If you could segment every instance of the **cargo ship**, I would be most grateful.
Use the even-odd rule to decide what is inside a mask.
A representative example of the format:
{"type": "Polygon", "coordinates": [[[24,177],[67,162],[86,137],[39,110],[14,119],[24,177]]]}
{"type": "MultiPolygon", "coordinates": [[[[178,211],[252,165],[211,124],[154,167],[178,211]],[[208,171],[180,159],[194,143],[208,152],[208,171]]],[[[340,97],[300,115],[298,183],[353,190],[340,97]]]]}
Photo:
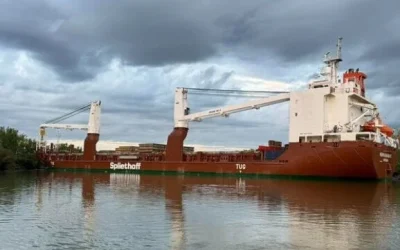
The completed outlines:
{"type": "Polygon", "coordinates": [[[104,155],[97,152],[96,147],[100,137],[100,124],[101,102],[96,101],[80,109],[40,125],[41,138],[38,147],[38,155],[44,164],[48,165],[50,169],[92,170],[171,173],[186,174],[215,174],[269,176],[290,176],[371,179],[379,180],[391,177],[397,164],[398,139],[393,138],[394,130],[382,122],[377,105],[366,97],[366,73],[351,68],[344,72],[342,78],[338,76],[339,64],[342,60],[341,55],[341,38],[338,38],[336,55],[325,54],[321,71],[318,78],[310,81],[305,89],[297,91],[275,93],[274,95],[243,103],[195,113],[191,113],[188,104],[188,94],[199,89],[179,87],[175,89],[174,112],[174,127],[167,139],[165,151],[158,153],[143,153],[127,155],[108,154],[104,155]],[[253,152],[220,153],[188,152],[184,150],[184,142],[189,130],[189,123],[217,117],[227,117],[234,113],[270,106],[289,101],[289,136],[287,145],[272,141],[269,146],[260,146],[253,152]],[[49,148],[43,138],[46,128],[79,129],[87,131],[87,135],[84,141],[82,154],[64,153],[56,152],[53,147],[49,148]],[[64,118],[90,109],[89,121],[87,125],[57,123],[64,118]]]}

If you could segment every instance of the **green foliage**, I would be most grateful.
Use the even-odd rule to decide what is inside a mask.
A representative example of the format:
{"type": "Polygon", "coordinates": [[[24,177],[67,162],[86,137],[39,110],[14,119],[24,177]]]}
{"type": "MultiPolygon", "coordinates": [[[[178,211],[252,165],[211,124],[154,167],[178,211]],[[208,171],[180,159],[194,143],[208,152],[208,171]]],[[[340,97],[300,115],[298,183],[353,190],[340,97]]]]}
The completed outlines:
{"type": "Polygon", "coordinates": [[[15,161],[14,156],[11,151],[0,147],[0,171],[4,170],[11,169],[15,168],[15,161]]]}
{"type": "Polygon", "coordinates": [[[32,169],[39,168],[40,163],[36,157],[36,142],[33,140],[28,138],[24,135],[19,133],[17,129],[0,127],[0,170],[13,169],[17,168],[32,169]]]}
{"type": "Polygon", "coordinates": [[[400,150],[396,151],[398,152],[398,158],[397,171],[400,172],[400,150]]]}

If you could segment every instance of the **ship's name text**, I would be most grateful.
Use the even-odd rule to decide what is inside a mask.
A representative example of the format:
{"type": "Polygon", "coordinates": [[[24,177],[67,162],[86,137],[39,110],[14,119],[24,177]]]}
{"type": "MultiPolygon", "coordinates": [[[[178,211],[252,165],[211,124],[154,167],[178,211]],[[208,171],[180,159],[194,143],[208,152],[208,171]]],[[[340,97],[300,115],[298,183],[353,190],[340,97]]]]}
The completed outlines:
{"type": "Polygon", "coordinates": [[[209,114],[212,114],[221,112],[222,109],[217,109],[209,111],[209,114]]]}
{"type": "Polygon", "coordinates": [[[246,169],[246,164],[236,164],[236,169],[238,170],[242,170],[246,169]]]}
{"type": "Polygon", "coordinates": [[[117,170],[117,169],[128,170],[140,170],[141,166],[141,163],[132,163],[134,164],[128,163],[122,163],[118,162],[118,163],[111,162],[110,165],[110,169],[117,170]]]}
{"type": "Polygon", "coordinates": [[[393,156],[390,154],[381,152],[380,155],[381,157],[386,158],[390,158],[393,156]]]}

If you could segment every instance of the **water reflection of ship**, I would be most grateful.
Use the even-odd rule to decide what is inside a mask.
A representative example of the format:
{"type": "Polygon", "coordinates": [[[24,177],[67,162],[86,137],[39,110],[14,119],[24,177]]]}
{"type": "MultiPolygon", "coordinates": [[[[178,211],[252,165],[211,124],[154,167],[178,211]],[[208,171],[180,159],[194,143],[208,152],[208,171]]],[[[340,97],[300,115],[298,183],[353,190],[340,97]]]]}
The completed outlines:
{"type": "Polygon", "coordinates": [[[140,192],[154,192],[158,193],[164,191],[166,202],[166,207],[171,217],[174,239],[178,249],[184,245],[185,239],[184,212],[182,197],[184,193],[192,195],[208,196],[216,200],[248,199],[257,201],[259,209],[269,211],[278,211],[287,210],[289,229],[288,236],[292,244],[296,246],[309,245],[311,238],[316,239],[313,243],[315,247],[322,249],[333,247],[345,249],[359,246],[367,238],[372,242],[380,240],[370,236],[369,232],[375,232],[379,235],[384,235],[388,232],[378,232],[380,230],[387,230],[391,224],[392,219],[395,215],[388,205],[393,202],[395,196],[391,184],[371,182],[331,182],[255,179],[218,178],[170,176],[140,175],[140,181],[138,182],[139,177],[134,178],[130,177],[134,182],[125,185],[135,185],[140,187],[140,192]],[[347,241],[340,241],[347,238],[352,238],[347,241]],[[362,221],[370,222],[363,225],[362,221]]]}
{"type": "MultiPolygon", "coordinates": [[[[59,184],[63,184],[68,185],[71,198],[73,191],[73,186],[77,183],[81,183],[81,193],[82,201],[81,201],[83,212],[84,232],[84,236],[86,241],[90,241],[92,237],[92,234],[95,230],[95,193],[96,185],[101,184],[109,184],[110,176],[108,175],[95,175],[88,173],[75,174],[68,172],[63,173],[54,173],[43,175],[41,179],[48,179],[49,193],[52,189],[53,181],[55,185],[59,184]]],[[[39,183],[43,183],[44,181],[40,179],[39,183]]]]}
{"type": "Polygon", "coordinates": [[[185,235],[184,234],[184,219],[182,198],[183,188],[183,179],[175,178],[164,178],[148,176],[144,176],[133,174],[119,174],[115,173],[111,174],[99,174],[81,173],[77,174],[65,172],[66,173],[56,172],[51,175],[59,182],[60,180],[69,182],[70,186],[74,181],[81,181],[82,185],[82,203],[84,208],[85,220],[85,229],[93,232],[95,201],[95,191],[96,185],[108,185],[116,193],[132,195],[132,192],[139,191],[139,193],[153,192],[155,191],[164,192],[166,202],[165,205],[171,220],[171,249],[183,249],[185,235]]]}
{"type": "Polygon", "coordinates": [[[35,188],[36,200],[35,205],[37,209],[37,211],[41,211],[41,210],[43,206],[43,179],[41,178],[37,178],[35,184],[35,188]]]}
{"type": "Polygon", "coordinates": [[[84,238],[86,242],[90,241],[92,239],[94,231],[95,231],[95,191],[96,179],[94,175],[91,175],[87,173],[83,174],[82,175],[82,205],[84,213],[84,238]]]}
{"type": "Polygon", "coordinates": [[[183,200],[182,196],[184,187],[183,178],[171,176],[165,178],[161,176],[130,174],[116,174],[114,173],[110,175],[110,185],[113,190],[118,190],[125,193],[129,190],[129,195],[136,191],[142,194],[150,192],[154,194],[154,192],[159,193],[164,193],[166,209],[170,218],[171,228],[171,236],[170,249],[184,249],[185,240],[184,221],[184,215],[183,200]]]}
{"type": "Polygon", "coordinates": [[[183,194],[203,196],[217,200],[238,199],[256,201],[260,210],[271,211],[287,211],[289,229],[288,236],[293,244],[300,247],[312,239],[315,246],[323,248],[335,247],[344,248],[350,248],[357,245],[361,239],[364,243],[366,238],[372,242],[380,240],[371,236],[370,231],[378,233],[374,235],[384,235],[388,232],[379,232],[376,230],[386,230],[390,227],[394,212],[388,204],[394,203],[395,195],[389,183],[364,182],[325,182],[263,179],[210,178],[202,177],[119,174],[80,174],[54,173],[54,179],[69,178],[73,179],[80,178],[82,182],[82,197],[85,204],[92,204],[87,207],[93,208],[95,197],[95,188],[97,184],[109,185],[115,195],[132,195],[132,192],[137,192],[139,196],[159,194],[164,193],[166,209],[171,219],[171,242],[174,249],[180,249],[185,243],[185,220],[183,202],[183,194]],[[339,241],[346,238],[351,239],[347,241],[339,241]],[[314,235],[309,235],[310,229],[314,235]],[[367,220],[369,223],[360,223],[367,220]]]}

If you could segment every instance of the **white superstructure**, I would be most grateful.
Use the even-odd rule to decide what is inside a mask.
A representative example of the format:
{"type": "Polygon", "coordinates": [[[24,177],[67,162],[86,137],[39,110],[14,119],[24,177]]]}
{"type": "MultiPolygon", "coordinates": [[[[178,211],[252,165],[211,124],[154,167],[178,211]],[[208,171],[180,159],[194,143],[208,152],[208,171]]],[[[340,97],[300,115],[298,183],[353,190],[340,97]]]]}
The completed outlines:
{"type": "Polygon", "coordinates": [[[341,37],[337,45],[337,53],[335,58],[329,57],[329,52],[325,56],[325,67],[323,67],[320,74],[320,78],[311,82],[307,90],[290,93],[290,113],[289,142],[300,142],[347,141],[370,140],[388,145],[396,148],[399,142],[381,131],[383,125],[380,120],[377,106],[372,102],[365,98],[365,83],[366,75],[358,70],[350,69],[344,73],[343,79],[339,79],[337,74],[341,57],[341,37]],[[369,129],[367,132],[364,126],[371,121],[377,130],[369,129]]]}
{"type": "Polygon", "coordinates": [[[189,121],[202,121],[203,119],[222,116],[227,117],[233,113],[255,109],[283,102],[290,101],[290,111],[289,142],[293,143],[302,142],[333,142],[348,141],[369,140],[385,144],[392,147],[397,147],[399,141],[392,138],[393,130],[383,125],[379,117],[378,109],[375,104],[365,98],[365,86],[364,81],[367,76],[358,70],[350,69],[343,74],[343,79],[339,79],[338,74],[341,57],[341,44],[342,38],[339,38],[335,57],[330,57],[329,52],[325,54],[324,62],[325,64],[321,71],[319,78],[311,82],[306,90],[280,94],[240,104],[216,108],[211,110],[190,114],[187,97],[189,88],[176,88],[175,93],[174,116],[175,128],[188,128],[189,121]]]}

